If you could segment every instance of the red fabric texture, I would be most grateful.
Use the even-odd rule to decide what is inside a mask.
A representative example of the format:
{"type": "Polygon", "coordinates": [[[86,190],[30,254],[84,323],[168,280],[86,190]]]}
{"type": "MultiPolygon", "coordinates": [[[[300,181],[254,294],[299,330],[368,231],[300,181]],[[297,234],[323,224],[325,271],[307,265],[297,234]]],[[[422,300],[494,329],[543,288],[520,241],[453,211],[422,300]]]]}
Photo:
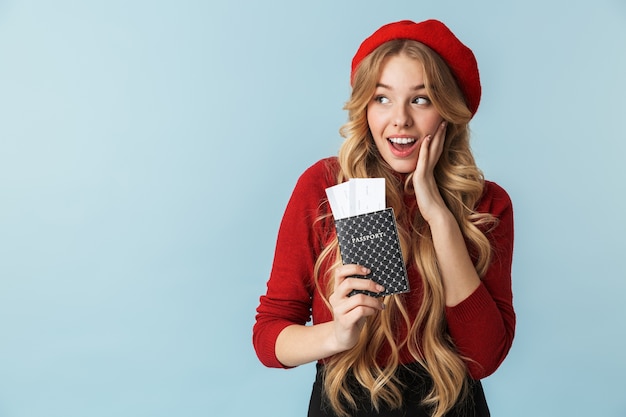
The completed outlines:
{"type": "Polygon", "coordinates": [[[429,47],[442,57],[450,68],[457,81],[463,93],[470,111],[475,114],[479,106],[481,94],[481,87],[478,67],[476,59],[472,51],[457,38],[446,25],[437,20],[432,19],[417,23],[409,20],[404,20],[387,24],[383,26],[362,42],[352,61],[351,78],[352,83],[355,71],[363,59],[385,42],[398,39],[408,39],[418,41],[429,47]]]}
{"type": "MultiPolygon", "coordinates": [[[[253,343],[257,354],[262,363],[270,367],[284,367],[275,356],[275,343],[280,332],[286,327],[293,324],[304,325],[312,318],[314,324],[332,321],[332,315],[314,285],[313,271],[315,262],[325,244],[335,231],[331,216],[324,221],[315,223],[316,218],[330,211],[326,200],[325,189],[335,184],[339,161],[334,157],[321,160],[305,171],[299,179],[286,208],[278,233],[274,260],[265,295],[261,296],[253,332],[253,343]]],[[[494,249],[492,262],[478,289],[458,305],[446,309],[448,331],[455,343],[460,354],[468,358],[467,364],[470,375],[475,379],[483,378],[494,372],[504,359],[512,345],[515,323],[511,286],[511,268],[513,249],[513,214],[511,201],[507,193],[494,182],[486,182],[483,196],[477,207],[477,211],[490,213],[500,220],[497,227],[487,234],[494,249]]],[[[417,269],[412,265],[407,265],[411,291],[405,295],[410,312],[414,317],[421,302],[422,283],[417,269]]],[[[404,350],[402,357],[405,363],[413,360],[408,352],[404,350]]]]}

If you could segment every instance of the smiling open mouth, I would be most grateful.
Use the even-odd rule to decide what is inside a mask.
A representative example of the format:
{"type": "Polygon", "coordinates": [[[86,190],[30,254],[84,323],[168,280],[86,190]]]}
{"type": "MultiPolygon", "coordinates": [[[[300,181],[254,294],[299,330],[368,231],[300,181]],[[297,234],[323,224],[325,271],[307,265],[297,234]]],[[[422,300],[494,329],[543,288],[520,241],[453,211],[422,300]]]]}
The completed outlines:
{"type": "Polygon", "coordinates": [[[387,139],[391,146],[392,150],[399,154],[399,156],[404,156],[407,152],[411,152],[413,148],[417,142],[417,138],[403,137],[391,137],[387,139]]]}
{"type": "Polygon", "coordinates": [[[400,138],[392,137],[388,139],[391,142],[397,145],[403,145],[412,144],[417,140],[414,138],[400,138]]]}

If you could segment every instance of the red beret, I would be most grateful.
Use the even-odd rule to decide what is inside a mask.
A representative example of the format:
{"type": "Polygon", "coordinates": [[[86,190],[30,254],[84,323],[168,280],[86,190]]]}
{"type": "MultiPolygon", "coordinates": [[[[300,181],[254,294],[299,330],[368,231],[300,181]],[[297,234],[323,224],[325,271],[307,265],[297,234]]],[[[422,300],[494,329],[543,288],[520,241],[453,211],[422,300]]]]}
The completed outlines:
{"type": "Polygon", "coordinates": [[[428,20],[417,23],[407,20],[403,20],[382,26],[363,42],[360,46],[352,61],[351,79],[352,83],[356,69],[363,59],[385,42],[397,39],[408,39],[420,42],[434,50],[448,65],[456,79],[472,114],[476,113],[480,102],[481,88],[477,63],[473,52],[466,46],[441,22],[437,20],[428,20]]]}

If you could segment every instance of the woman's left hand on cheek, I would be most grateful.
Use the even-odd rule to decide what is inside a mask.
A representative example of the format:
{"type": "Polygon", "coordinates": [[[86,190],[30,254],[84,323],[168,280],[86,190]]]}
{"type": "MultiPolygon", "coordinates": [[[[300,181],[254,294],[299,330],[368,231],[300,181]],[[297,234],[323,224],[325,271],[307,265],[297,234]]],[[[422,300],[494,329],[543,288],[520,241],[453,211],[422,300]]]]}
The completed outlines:
{"type": "Polygon", "coordinates": [[[425,220],[429,223],[437,214],[447,209],[439,191],[434,175],[434,169],[443,151],[446,131],[446,122],[444,121],[439,126],[434,135],[430,135],[424,139],[421,144],[416,169],[413,176],[413,184],[415,191],[418,207],[425,220]]]}

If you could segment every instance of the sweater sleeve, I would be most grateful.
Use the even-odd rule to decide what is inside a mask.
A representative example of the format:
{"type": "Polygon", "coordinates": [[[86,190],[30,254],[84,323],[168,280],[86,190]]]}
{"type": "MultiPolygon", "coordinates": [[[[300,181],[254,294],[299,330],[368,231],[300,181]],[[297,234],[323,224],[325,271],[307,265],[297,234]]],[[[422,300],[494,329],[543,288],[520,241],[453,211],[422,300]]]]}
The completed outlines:
{"type": "Polygon", "coordinates": [[[316,220],[320,215],[320,210],[325,198],[325,189],[333,179],[328,168],[329,160],[322,160],[305,171],[299,179],[293,191],[284,213],[279,229],[272,268],[265,295],[261,296],[253,329],[253,344],[258,357],[266,367],[285,367],[275,356],[275,343],[282,330],[292,324],[304,325],[311,319],[312,294],[314,287],[313,273],[315,262],[321,250],[319,235],[316,231],[316,220]]]}
{"type": "Polygon", "coordinates": [[[446,313],[449,332],[461,355],[467,358],[467,365],[471,376],[475,379],[487,377],[497,369],[508,353],[513,341],[516,320],[513,306],[511,282],[511,271],[513,251],[513,238],[514,232],[512,203],[506,191],[494,183],[487,182],[485,194],[478,207],[478,212],[489,212],[498,219],[497,225],[486,233],[492,245],[492,258],[491,263],[479,287],[466,299],[456,306],[447,308],[446,313]]]}

